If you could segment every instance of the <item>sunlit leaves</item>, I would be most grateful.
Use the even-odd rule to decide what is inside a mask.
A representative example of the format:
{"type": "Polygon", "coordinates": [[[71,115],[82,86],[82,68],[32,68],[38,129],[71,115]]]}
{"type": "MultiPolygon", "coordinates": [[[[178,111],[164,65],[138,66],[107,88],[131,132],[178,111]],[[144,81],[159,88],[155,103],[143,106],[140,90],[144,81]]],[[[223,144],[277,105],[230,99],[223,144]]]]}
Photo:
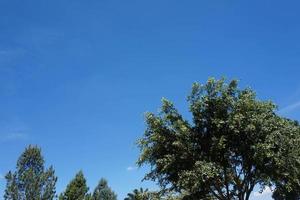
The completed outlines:
{"type": "Polygon", "coordinates": [[[298,123],[282,118],[276,114],[276,107],[271,101],[261,101],[256,98],[255,92],[250,89],[239,90],[236,79],[227,83],[225,79],[217,80],[210,78],[204,86],[198,83],[193,84],[192,91],[188,98],[189,108],[192,115],[192,121],[185,120],[172,103],[163,98],[161,111],[158,115],[151,113],[146,113],[146,123],[147,127],[144,135],[139,141],[141,152],[138,162],[139,165],[150,164],[151,169],[145,178],[158,181],[162,189],[186,193],[191,198],[209,198],[213,196],[219,199],[248,199],[255,185],[259,184],[263,187],[267,185],[280,185],[287,188],[294,188],[299,182],[299,160],[300,156],[299,147],[300,132],[298,123]]]}

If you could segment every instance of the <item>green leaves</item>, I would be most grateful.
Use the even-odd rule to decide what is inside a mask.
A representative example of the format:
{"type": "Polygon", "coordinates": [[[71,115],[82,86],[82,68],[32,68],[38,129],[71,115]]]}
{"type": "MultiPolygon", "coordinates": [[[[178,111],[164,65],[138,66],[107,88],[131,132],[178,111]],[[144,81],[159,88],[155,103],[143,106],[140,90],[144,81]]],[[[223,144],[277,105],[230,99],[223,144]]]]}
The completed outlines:
{"type": "Polygon", "coordinates": [[[99,182],[93,193],[92,198],[92,200],[117,200],[117,196],[108,185],[107,180],[106,180],[102,178],[99,182]]]}
{"type": "Polygon", "coordinates": [[[117,200],[117,196],[108,185],[107,180],[103,179],[103,178],[100,180],[93,193],[88,193],[89,189],[87,186],[85,177],[84,176],[82,171],[79,171],[76,175],[74,179],[70,181],[70,182],[67,186],[66,191],[59,195],[59,200],[117,200]]]}
{"type": "MultiPolygon", "coordinates": [[[[248,200],[253,189],[257,185],[263,188],[271,186],[275,187],[274,199],[296,199],[300,197],[300,127],[298,122],[278,116],[276,112],[277,107],[272,102],[258,100],[254,91],[250,89],[239,89],[236,79],[228,82],[224,79],[218,80],[211,78],[203,85],[197,83],[193,84],[191,93],[187,100],[191,116],[187,120],[179,112],[171,101],[163,98],[161,110],[158,114],[148,112],[145,117],[146,121],[146,129],[144,135],[138,142],[141,151],[138,161],[138,165],[150,165],[150,171],[145,175],[145,179],[157,181],[161,187],[161,191],[157,193],[141,189],[128,194],[128,200],[156,200],[160,199],[193,200],[205,199],[210,200],[214,199],[225,200],[248,200]]],[[[41,150],[35,146],[29,146],[19,158],[15,172],[8,172],[5,177],[7,181],[4,198],[6,200],[52,200],[55,196],[55,186],[57,179],[53,167],[45,168],[41,150]]],[[[59,196],[59,200],[116,200],[117,196],[108,185],[106,179],[101,179],[91,195],[84,176],[81,170],[68,185],[65,191],[59,196]]]]}
{"type": "Polygon", "coordinates": [[[138,162],[138,165],[149,164],[152,168],[145,178],[158,181],[162,188],[179,192],[185,191],[189,194],[189,198],[208,198],[212,197],[220,199],[248,199],[255,185],[260,184],[261,186],[278,184],[284,182],[285,187],[290,187],[299,183],[299,145],[300,132],[298,124],[276,115],[276,107],[272,102],[257,100],[255,92],[250,89],[239,90],[236,79],[227,83],[225,79],[217,80],[210,78],[204,86],[198,83],[193,84],[192,91],[188,98],[189,106],[193,121],[189,122],[181,116],[171,101],[163,99],[161,111],[157,116],[153,113],[146,113],[146,130],[144,135],[138,142],[141,152],[138,162]]]}
{"type": "Polygon", "coordinates": [[[68,184],[66,189],[65,192],[62,193],[59,198],[61,200],[85,200],[86,196],[87,198],[87,193],[89,189],[86,184],[86,180],[84,176],[82,171],[79,171],[76,175],[74,179],[68,184]]]}
{"type": "Polygon", "coordinates": [[[153,194],[149,192],[148,189],[145,190],[142,188],[138,189],[134,189],[132,193],[128,193],[126,198],[123,200],[151,200],[151,194],[153,194]]]}
{"type": "Polygon", "coordinates": [[[52,166],[48,169],[45,170],[44,164],[44,160],[41,154],[41,149],[35,146],[28,146],[25,150],[21,155],[17,163],[17,168],[16,172],[9,172],[6,176],[7,183],[5,191],[4,200],[24,200],[28,199],[41,200],[52,200],[55,196],[55,186],[57,179],[54,170],[52,166]]]}

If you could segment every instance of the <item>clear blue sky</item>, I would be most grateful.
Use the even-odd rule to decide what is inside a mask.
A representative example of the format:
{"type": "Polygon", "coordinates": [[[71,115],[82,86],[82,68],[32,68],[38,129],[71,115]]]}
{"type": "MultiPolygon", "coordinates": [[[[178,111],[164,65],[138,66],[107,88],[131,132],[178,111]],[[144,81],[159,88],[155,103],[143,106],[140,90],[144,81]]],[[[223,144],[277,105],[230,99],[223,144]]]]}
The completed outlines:
{"type": "MultiPolygon", "coordinates": [[[[53,164],[59,179],[57,186],[58,192],[62,191],[78,170],[82,169],[87,177],[89,186],[93,188],[101,177],[105,177],[121,199],[132,189],[142,186],[153,186],[149,183],[140,183],[144,170],[137,170],[133,167],[139,153],[134,141],[143,134],[144,126],[143,112],[148,111],[157,112],[162,96],[172,100],[183,113],[188,117],[186,98],[192,83],[196,81],[205,82],[209,76],[235,78],[240,79],[241,87],[250,86],[256,90],[260,99],[270,99],[279,105],[281,114],[300,121],[300,24],[299,1],[254,0],[250,1],[226,0],[193,1],[155,0],[150,1],[136,0],[129,1],[101,0],[78,1],[70,0],[32,1],[0,0],[0,172],[3,176],[9,169],[14,169],[17,158],[27,144],[37,144],[42,148],[47,164],[53,164]]],[[[0,195],[2,196],[5,184],[4,180],[0,177],[0,195]]],[[[268,194],[251,199],[269,199],[268,194]]]]}

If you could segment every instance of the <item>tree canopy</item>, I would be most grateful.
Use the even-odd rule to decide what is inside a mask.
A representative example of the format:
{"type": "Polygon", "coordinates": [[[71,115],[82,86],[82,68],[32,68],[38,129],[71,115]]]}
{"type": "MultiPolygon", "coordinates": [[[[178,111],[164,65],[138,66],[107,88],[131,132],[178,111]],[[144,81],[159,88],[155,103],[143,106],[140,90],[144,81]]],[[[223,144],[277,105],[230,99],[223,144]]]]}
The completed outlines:
{"type": "Polygon", "coordinates": [[[174,193],[163,194],[157,191],[149,191],[148,189],[138,188],[140,189],[135,189],[130,193],[128,193],[126,198],[123,200],[183,200],[182,195],[172,194],[174,193]]]}
{"type": "Polygon", "coordinates": [[[95,189],[94,190],[92,197],[92,200],[117,200],[117,196],[108,185],[108,183],[106,179],[102,178],[99,182],[95,189]]]}
{"type": "Polygon", "coordinates": [[[128,193],[126,198],[123,200],[150,200],[151,193],[147,190],[149,189],[145,189],[145,190],[142,188],[138,189],[134,189],[132,193],[128,193]]]}
{"type": "Polygon", "coordinates": [[[216,80],[212,78],[204,85],[197,83],[193,85],[191,93],[188,97],[189,110],[192,118],[185,119],[170,101],[163,99],[160,114],[146,113],[146,129],[144,135],[138,142],[141,152],[138,162],[140,166],[146,164],[152,167],[144,179],[158,181],[163,191],[173,191],[181,193],[187,193],[190,199],[212,199],[227,200],[231,199],[248,200],[255,186],[265,187],[272,186],[282,187],[289,191],[299,188],[300,182],[300,128],[297,122],[279,116],[276,111],[277,107],[270,101],[258,100],[254,91],[248,88],[244,89],[238,89],[238,83],[235,79],[227,83],[224,79],[216,80]]]}
{"type": "Polygon", "coordinates": [[[59,196],[59,200],[85,200],[86,198],[90,198],[88,194],[88,192],[89,188],[87,187],[86,180],[82,171],[80,171],[74,176],[76,177],[72,180],[70,182],[67,186],[66,190],[59,196]]]}
{"type": "Polygon", "coordinates": [[[29,199],[40,200],[52,200],[55,196],[56,189],[55,186],[57,179],[54,173],[54,170],[52,166],[46,170],[44,166],[44,161],[43,157],[41,153],[41,149],[35,146],[28,146],[18,159],[16,172],[8,172],[5,177],[7,182],[4,197],[5,200],[25,200],[29,199]]]}
{"type": "MultiPolygon", "coordinates": [[[[228,81],[224,79],[218,80],[211,78],[203,85],[195,83],[190,94],[187,99],[190,116],[183,117],[171,101],[163,98],[161,110],[158,114],[152,113],[146,113],[146,130],[138,142],[141,152],[137,162],[139,166],[150,165],[149,172],[145,175],[144,179],[155,181],[160,185],[160,190],[155,191],[139,188],[128,194],[125,200],[232,200],[248,200],[252,192],[257,185],[263,191],[267,186],[273,189],[273,200],[300,200],[300,127],[298,122],[283,117],[278,114],[276,105],[270,101],[259,100],[254,91],[248,88],[240,89],[236,80],[228,81]]],[[[40,147],[29,145],[18,159],[15,171],[10,171],[5,175],[6,183],[4,200],[52,200],[56,198],[56,186],[57,179],[53,167],[46,168],[40,147]]],[[[86,179],[80,170],[59,196],[59,200],[117,200],[117,195],[108,185],[107,180],[102,178],[93,191],[89,192],[86,179]]]]}

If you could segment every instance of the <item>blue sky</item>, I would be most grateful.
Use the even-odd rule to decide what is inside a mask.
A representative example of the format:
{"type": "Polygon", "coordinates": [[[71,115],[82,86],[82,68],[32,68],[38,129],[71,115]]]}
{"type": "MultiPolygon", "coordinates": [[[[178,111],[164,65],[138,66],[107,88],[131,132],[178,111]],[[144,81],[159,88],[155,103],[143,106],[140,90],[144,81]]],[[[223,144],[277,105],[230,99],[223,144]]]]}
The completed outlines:
{"type": "MultiPolygon", "coordinates": [[[[93,188],[101,177],[105,177],[121,199],[132,189],[142,186],[153,188],[153,184],[140,182],[146,169],[137,170],[134,164],[138,156],[138,151],[134,142],[142,135],[145,128],[143,114],[147,111],[157,112],[162,97],[166,97],[174,102],[181,112],[188,116],[186,98],[194,81],[204,82],[211,76],[218,77],[238,78],[242,87],[249,86],[257,91],[258,97],[265,100],[272,100],[278,105],[280,114],[300,121],[300,48],[299,1],[256,0],[248,1],[227,0],[193,1],[156,0],[148,1],[135,0],[129,1],[102,0],[76,1],[59,0],[45,1],[0,0],[0,9],[0,161],[0,195],[2,196],[5,184],[2,176],[9,170],[14,168],[19,155],[28,144],[37,144],[42,148],[47,164],[53,164],[59,179],[57,186],[58,192],[62,191],[78,170],[82,169],[87,177],[89,186],[93,188]]],[[[254,194],[252,199],[270,199],[268,194],[260,196],[254,194]]]]}

